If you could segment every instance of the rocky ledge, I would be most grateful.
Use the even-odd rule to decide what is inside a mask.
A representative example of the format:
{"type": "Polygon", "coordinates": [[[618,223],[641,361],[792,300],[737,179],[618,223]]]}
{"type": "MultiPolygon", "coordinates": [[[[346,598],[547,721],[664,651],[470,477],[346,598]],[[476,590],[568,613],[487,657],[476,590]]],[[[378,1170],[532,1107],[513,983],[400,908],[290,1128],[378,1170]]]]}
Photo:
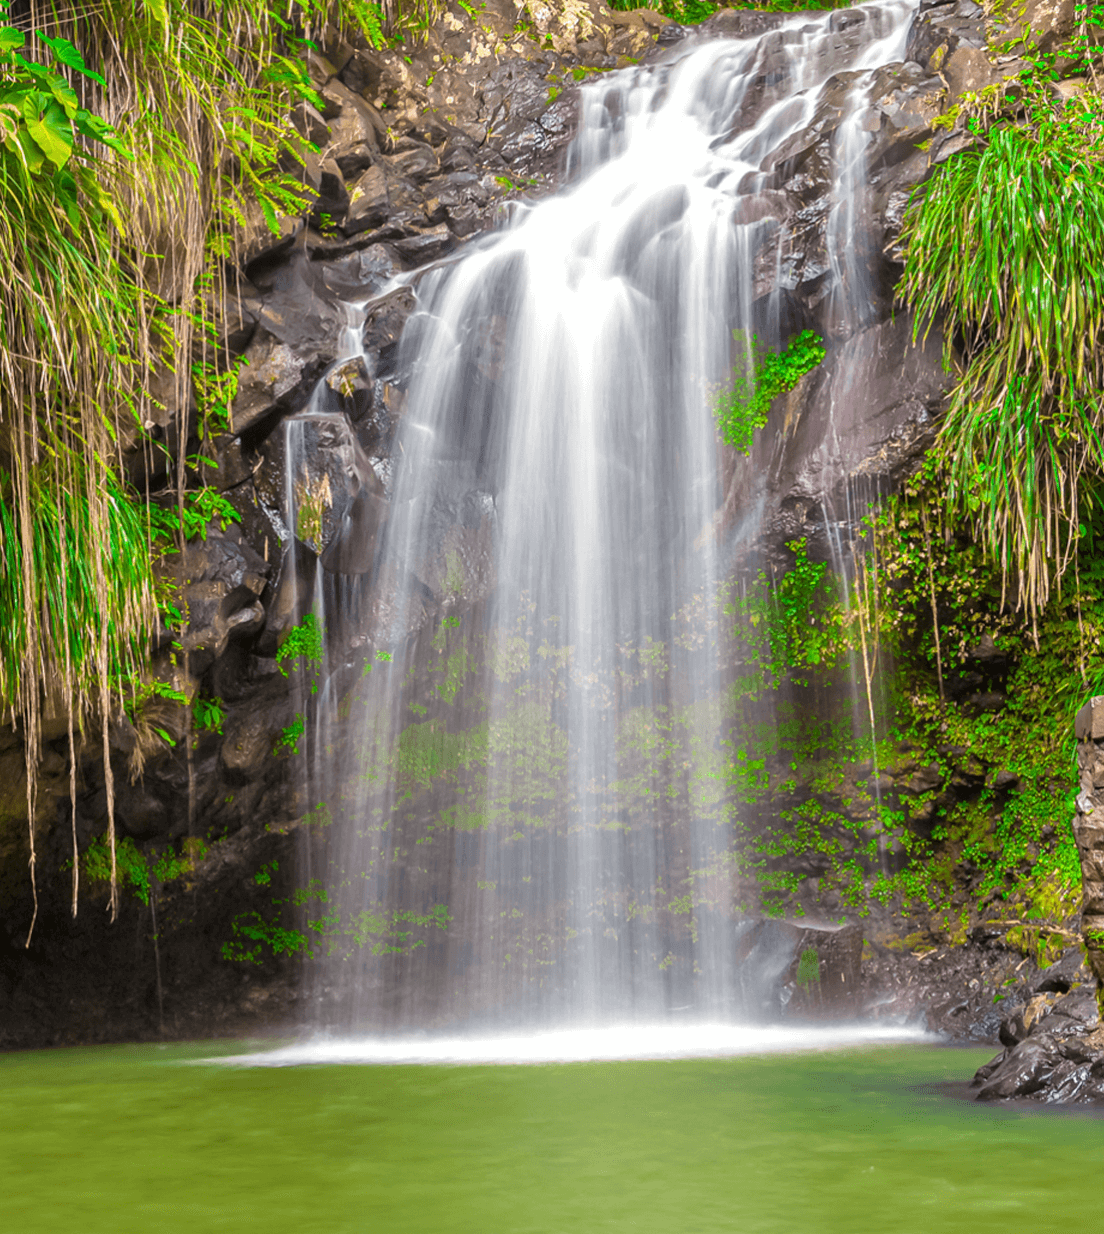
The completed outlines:
{"type": "Polygon", "coordinates": [[[1081,957],[1080,949],[1072,950],[1058,963],[1040,973],[1026,1002],[1000,1023],[999,1038],[1005,1050],[977,1071],[974,1081],[978,1100],[989,1101],[1025,1098],[1044,1103],[1084,1103],[1104,1100],[1104,1025],[1101,1021],[1094,982],[1081,957]]]}

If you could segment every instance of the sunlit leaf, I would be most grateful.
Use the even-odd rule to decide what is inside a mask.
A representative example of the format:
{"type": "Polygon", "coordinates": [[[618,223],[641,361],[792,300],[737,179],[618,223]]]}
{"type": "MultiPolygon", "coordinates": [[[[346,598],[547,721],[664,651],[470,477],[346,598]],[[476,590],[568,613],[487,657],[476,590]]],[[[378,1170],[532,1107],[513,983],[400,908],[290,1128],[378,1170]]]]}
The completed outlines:
{"type": "Polygon", "coordinates": [[[64,38],[47,36],[39,34],[40,41],[51,48],[59,62],[79,73],[95,81],[102,86],[107,86],[104,78],[99,74],[87,68],[81,54],[73,44],[64,38]]]}

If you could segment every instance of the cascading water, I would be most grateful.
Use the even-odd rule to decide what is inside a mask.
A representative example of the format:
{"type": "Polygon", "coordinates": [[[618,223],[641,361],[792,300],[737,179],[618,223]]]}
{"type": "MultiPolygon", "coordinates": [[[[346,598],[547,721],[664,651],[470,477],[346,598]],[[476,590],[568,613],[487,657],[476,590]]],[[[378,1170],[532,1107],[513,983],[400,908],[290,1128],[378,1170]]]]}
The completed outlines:
{"type": "MultiPolygon", "coordinates": [[[[401,343],[410,371],[385,538],[364,581],[319,588],[317,606],[380,650],[352,684],[338,672],[326,682],[310,747],[310,794],[335,821],[313,846],[319,904],[307,907],[331,954],[320,989],[326,1020],[348,1028],[643,1020],[667,1014],[734,1019],[755,1009],[756,989],[777,965],[767,940],[742,957],[733,873],[741,796],[724,756],[755,766],[754,736],[724,729],[735,670],[724,654],[714,602],[730,572],[731,535],[721,535],[722,469],[711,406],[734,366],[750,361],[753,334],[775,345],[795,326],[778,296],[757,291],[756,259],[780,224],[770,211],[780,149],[813,120],[831,78],[849,73],[847,114],[836,133],[828,292],[849,332],[863,325],[869,296],[849,239],[863,183],[865,72],[901,57],[912,4],[888,0],[836,14],[802,16],[759,39],[701,42],[656,68],[628,70],[583,88],[579,132],[569,156],[570,188],[517,212],[507,228],[417,283],[418,306],[401,343]]],[[[298,467],[294,440],[325,415],[314,409],[288,430],[289,475],[298,467]]],[[[749,503],[738,531],[752,539],[757,510],[749,503]]],[[[288,509],[304,508],[289,479],[288,509]]]]}

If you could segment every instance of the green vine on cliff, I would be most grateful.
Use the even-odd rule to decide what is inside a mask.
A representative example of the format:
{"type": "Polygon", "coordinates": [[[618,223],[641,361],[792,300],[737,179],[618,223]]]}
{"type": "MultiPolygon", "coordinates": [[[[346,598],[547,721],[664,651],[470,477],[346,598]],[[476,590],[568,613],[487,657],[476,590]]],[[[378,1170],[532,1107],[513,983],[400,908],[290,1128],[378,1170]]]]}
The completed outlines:
{"type": "Polygon", "coordinates": [[[772,400],[796,387],[801,378],[824,359],[823,339],[806,329],[792,339],[781,353],[769,351],[753,335],[747,346],[745,354],[733,370],[730,388],[720,393],[714,405],[714,413],[720,434],[724,442],[746,456],[750,451],[755,432],[766,425],[772,400]]]}
{"type": "Polygon", "coordinates": [[[294,671],[304,670],[310,673],[312,695],[317,692],[319,675],[323,661],[324,647],[322,627],[314,612],[306,614],[300,622],[289,630],[279,648],[276,657],[278,667],[286,678],[294,671]]]}
{"type": "MultiPolygon", "coordinates": [[[[208,848],[204,840],[194,837],[185,839],[178,854],[170,848],[151,856],[144,854],[129,836],[125,836],[115,844],[115,861],[118,881],[131,892],[144,907],[149,907],[153,882],[164,884],[184,877],[193,872],[206,855],[208,848]]],[[[106,835],[94,840],[81,856],[82,866],[87,880],[96,883],[111,883],[112,857],[109,839],[106,835]]]]}

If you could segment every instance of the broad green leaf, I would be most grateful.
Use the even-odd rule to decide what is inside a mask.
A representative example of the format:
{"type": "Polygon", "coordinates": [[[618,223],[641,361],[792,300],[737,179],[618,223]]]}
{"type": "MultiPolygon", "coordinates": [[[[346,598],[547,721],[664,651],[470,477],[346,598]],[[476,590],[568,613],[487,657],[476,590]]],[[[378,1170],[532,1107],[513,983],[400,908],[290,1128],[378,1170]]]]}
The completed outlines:
{"type": "Polygon", "coordinates": [[[26,127],[21,127],[16,134],[21,160],[28,172],[33,175],[37,175],[42,169],[45,159],[43,152],[31,136],[26,127]]]}
{"type": "Polygon", "coordinates": [[[99,117],[84,109],[78,109],[73,116],[74,129],[83,136],[101,142],[133,162],[134,156],[131,150],[117,137],[113,128],[99,117]]]}
{"type": "Polygon", "coordinates": [[[58,37],[52,38],[47,36],[39,35],[41,41],[52,49],[59,62],[79,73],[95,81],[102,86],[107,86],[103,76],[87,68],[79,51],[68,40],[58,37]]]}
{"type": "Polygon", "coordinates": [[[73,114],[79,105],[78,97],[67,80],[59,74],[48,73],[43,84],[48,87],[54,97],[66,110],[69,115],[73,114]]]}
{"type": "Polygon", "coordinates": [[[5,54],[24,46],[25,40],[24,35],[20,31],[3,26],[0,30],[0,54],[5,54]]]}
{"type": "Polygon", "coordinates": [[[39,112],[39,100],[45,101],[45,95],[30,95],[24,105],[24,114],[28,132],[45,155],[59,168],[63,167],[72,153],[73,139],[72,125],[64,109],[51,98],[39,112]]]}

